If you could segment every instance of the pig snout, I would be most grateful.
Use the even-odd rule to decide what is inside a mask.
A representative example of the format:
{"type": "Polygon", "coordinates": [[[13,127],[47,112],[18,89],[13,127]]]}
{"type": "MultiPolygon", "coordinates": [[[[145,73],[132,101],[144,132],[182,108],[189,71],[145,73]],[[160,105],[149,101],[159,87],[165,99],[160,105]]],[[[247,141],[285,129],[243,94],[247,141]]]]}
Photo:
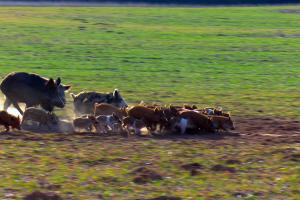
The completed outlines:
{"type": "Polygon", "coordinates": [[[64,98],[58,97],[57,97],[54,102],[54,105],[60,108],[64,108],[66,103],[66,100],[64,98]]]}

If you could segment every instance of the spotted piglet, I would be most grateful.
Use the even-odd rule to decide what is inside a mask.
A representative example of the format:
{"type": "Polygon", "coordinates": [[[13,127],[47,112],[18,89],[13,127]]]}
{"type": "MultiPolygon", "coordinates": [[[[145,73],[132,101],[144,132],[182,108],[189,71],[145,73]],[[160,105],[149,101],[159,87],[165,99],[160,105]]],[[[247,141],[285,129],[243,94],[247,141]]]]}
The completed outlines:
{"type": "Polygon", "coordinates": [[[109,131],[116,132],[121,130],[119,130],[121,126],[121,121],[118,116],[114,113],[111,115],[100,115],[96,117],[95,126],[97,132],[101,134],[105,133],[105,134],[109,132],[109,131]]]}

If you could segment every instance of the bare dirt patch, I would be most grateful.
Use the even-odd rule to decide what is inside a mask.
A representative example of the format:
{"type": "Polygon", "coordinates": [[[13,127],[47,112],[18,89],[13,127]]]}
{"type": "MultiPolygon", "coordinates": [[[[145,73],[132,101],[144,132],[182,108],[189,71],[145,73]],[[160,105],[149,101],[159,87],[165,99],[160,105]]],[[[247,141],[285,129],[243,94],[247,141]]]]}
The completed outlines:
{"type": "Polygon", "coordinates": [[[293,154],[286,155],[284,158],[284,160],[289,161],[300,162],[300,153],[291,153],[293,154]]]}
{"type": "Polygon", "coordinates": [[[254,140],[260,143],[300,143],[300,121],[296,120],[282,119],[263,117],[250,117],[248,118],[242,118],[236,119],[236,125],[237,129],[236,131],[240,134],[241,138],[244,138],[250,140],[254,140]]]}
{"type": "Polygon", "coordinates": [[[173,134],[145,135],[144,137],[132,136],[123,137],[115,134],[101,135],[89,132],[85,133],[72,133],[68,134],[58,133],[57,134],[53,133],[42,134],[27,132],[29,131],[0,132],[0,139],[11,140],[17,139],[27,141],[43,141],[66,142],[79,139],[82,140],[90,140],[94,142],[106,140],[116,140],[122,143],[122,142],[126,141],[154,139],[160,140],[181,141],[181,142],[193,140],[214,141],[214,144],[231,144],[243,141],[248,142],[253,142],[266,145],[276,143],[285,143],[289,144],[300,143],[300,121],[296,120],[282,119],[267,117],[241,117],[235,119],[235,125],[236,129],[232,132],[203,133],[195,134],[187,134],[183,135],[177,134],[173,134]]]}
{"type": "Polygon", "coordinates": [[[198,174],[203,167],[201,164],[197,163],[189,163],[191,164],[186,164],[181,166],[181,168],[190,172],[191,176],[194,176],[198,174]]]}
{"type": "Polygon", "coordinates": [[[145,184],[149,182],[157,180],[161,180],[163,179],[162,175],[159,174],[153,170],[149,169],[145,167],[140,167],[132,172],[132,174],[136,174],[136,176],[133,180],[134,183],[139,184],[145,184]]]}
{"type": "Polygon", "coordinates": [[[218,165],[214,165],[211,169],[212,171],[219,172],[224,172],[235,173],[236,171],[236,169],[232,167],[224,166],[225,165],[216,164],[218,165]]]}
{"type": "MultiPolygon", "coordinates": [[[[102,194],[104,199],[113,199],[101,193],[108,188],[115,190],[124,184],[130,190],[135,191],[139,190],[139,198],[144,199],[154,198],[161,199],[171,199],[171,197],[187,199],[183,193],[174,193],[169,189],[178,183],[191,188],[196,186],[198,178],[202,178],[211,185],[216,185],[221,182],[223,186],[230,180],[234,183],[227,193],[234,198],[247,198],[255,195],[260,198],[269,197],[269,193],[258,189],[273,184],[275,178],[286,180],[297,173],[297,165],[299,161],[300,146],[295,142],[300,141],[299,128],[300,124],[295,120],[254,117],[236,119],[236,130],[232,132],[177,134],[170,134],[159,136],[149,136],[140,137],[132,135],[125,138],[117,134],[102,135],[93,133],[74,133],[70,134],[50,133],[41,134],[22,131],[0,133],[0,158],[7,168],[3,170],[9,171],[8,175],[13,181],[14,171],[19,171],[23,180],[36,182],[43,193],[56,192],[63,198],[74,195],[62,191],[73,189],[50,177],[65,174],[69,179],[69,183],[74,184],[80,189],[92,188],[99,184],[106,183],[96,194],[93,189],[89,191],[90,199],[97,199],[95,195],[102,194]],[[244,180],[263,179],[262,185],[254,186],[246,181],[241,185],[248,190],[241,189],[240,184],[234,182],[237,176],[244,180]],[[145,188],[151,188],[157,184],[161,194],[171,195],[162,198],[157,192],[145,195],[145,188]],[[93,178],[82,181],[81,177],[89,177],[90,172],[94,172],[93,178]],[[32,169],[36,166],[46,166],[40,169],[36,168],[32,173],[27,169],[32,169]],[[74,176],[74,166],[82,171],[74,176]],[[60,170],[61,162],[67,167],[60,170]],[[17,162],[27,163],[25,165],[16,165],[17,162]],[[279,169],[290,169],[284,172],[279,169]]],[[[0,192],[21,197],[28,195],[28,190],[19,187],[17,191],[10,191],[0,188],[0,192]]],[[[297,194],[295,187],[286,189],[289,195],[297,194]]],[[[201,194],[206,195],[211,188],[210,186],[201,189],[201,194]]],[[[222,199],[217,197],[212,193],[213,199],[222,199]]],[[[130,199],[135,199],[138,195],[132,195],[130,199]]],[[[273,187],[281,188],[281,183],[273,187]]],[[[13,188],[11,183],[7,186],[13,188]]]]}
{"type": "Polygon", "coordinates": [[[37,191],[36,191],[24,197],[24,200],[62,200],[62,198],[58,195],[54,193],[44,193],[37,191]]]}
{"type": "Polygon", "coordinates": [[[181,200],[183,199],[179,197],[167,196],[161,196],[159,197],[154,198],[150,199],[147,200],[181,200]]]}
{"type": "Polygon", "coordinates": [[[231,165],[237,164],[241,164],[241,161],[239,160],[234,159],[230,159],[226,161],[226,164],[231,165]]]}

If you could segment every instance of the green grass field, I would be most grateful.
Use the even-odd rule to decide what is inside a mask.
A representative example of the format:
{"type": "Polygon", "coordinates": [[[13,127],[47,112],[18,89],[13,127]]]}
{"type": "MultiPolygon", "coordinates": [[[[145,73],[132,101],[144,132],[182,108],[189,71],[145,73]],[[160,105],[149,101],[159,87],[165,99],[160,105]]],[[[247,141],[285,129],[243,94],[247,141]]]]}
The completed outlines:
{"type": "Polygon", "coordinates": [[[0,59],[1,77],[12,71],[25,71],[39,73],[45,76],[62,77],[64,82],[73,84],[73,92],[84,90],[92,90],[108,92],[118,87],[129,102],[136,103],[141,101],[179,104],[192,103],[202,106],[209,106],[221,105],[225,110],[229,110],[235,115],[268,115],[280,117],[299,118],[300,59],[299,55],[300,39],[300,15],[280,12],[287,9],[300,9],[300,7],[240,7],[218,8],[144,8],[112,7],[88,8],[76,7],[72,8],[40,7],[0,7],[0,59]]]}
{"type": "Polygon", "coordinates": [[[99,195],[108,200],[113,199],[127,200],[148,199],[164,195],[180,197],[184,199],[203,200],[220,200],[245,199],[250,200],[273,199],[300,200],[299,185],[299,158],[300,146],[296,144],[272,144],[268,145],[262,144],[258,141],[242,141],[237,139],[213,140],[201,138],[180,139],[122,138],[118,136],[102,137],[88,136],[63,136],[55,134],[42,135],[21,133],[15,134],[0,135],[0,161],[1,165],[0,172],[0,198],[18,199],[34,190],[39,190],[45,192],[55,192],[67,199],[100,199],[99,195]],[[139,175],[132,172],[141,167],[145,167],[152,170],[164,177],[162,180],[149,181],[145,184],[135,184],[134,179],[139,175]],[[190,171],[182,168],[183,165],[197,163],[201,165],[196,175],[191,175],[190,171]],[[212,169],[218,164],[228,168],[218,171],[212,169]]]}
{"type": "MultiPolygon", "coordinates": [[[[300,77],[300,15],[280,11],[290,9],[300,9],[300,6],[282,7],[266,7],[169,8],[149,7],[140,8],[120,7],[0,7],[0,78],[13,71],[35,72],[48,77],[62,77],[63,82],[73,86],[72,91],[91,90],[106,92],[119,88],[123,96],[132,104],[140,101],[173,104],[193,103],[201,106],[220,105],[226,110],[230,110],[236,119],[264,115],[278,118],[299,119],[300,99],[299,95],[300,77]]],[[[257,120],[245,128],[236,126],[250,135],[238,137],[222,134],[213,138],[209,136],[175,137],[168,138],[136,137],[123,138],[119,136],[103,137],[89,134],[85,135],[36,134],[23,132],[7,133],[0,133],[0,199],[20,199],[25,195],[35,190],[56,192],[65,199],[80,200],[110,199],[121,200],[147,199],[165,195],[169,195],[194,200],[271,199],[300,200],[299,163],[300,153],[298,125],[290,125],[289,119],[282,126],[280,121],[261,121],[257,120]],[[145,167],[159,173],[164,179],[151,181],[145,184],[138,184],[133,180],[140,175],[132,172],[140,167],[145,167]],[[196,175],[181,166],[197,162],[200,166],[196,175]],[[268,126],[262,127],[268,122],[268,126]]],[[[69,101],[68,110],[73,105],[69,101]]]]}

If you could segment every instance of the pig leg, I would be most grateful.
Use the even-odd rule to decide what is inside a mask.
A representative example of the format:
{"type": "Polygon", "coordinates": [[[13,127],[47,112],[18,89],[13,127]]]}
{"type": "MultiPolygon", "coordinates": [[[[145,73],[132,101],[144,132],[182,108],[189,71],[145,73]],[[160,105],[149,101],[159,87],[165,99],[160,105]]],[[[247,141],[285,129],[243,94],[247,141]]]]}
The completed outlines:
{"type": "Polygon", "coordinates": [[[135,127],[134,130],[135,134],[137,135],[141,135],[141,130],[140,129],[135,127]]]}
{"type": "Polygon", "coordinates": [[[102,134],[106,134],[107,133],[107,129],[105,125],[100,125],[99,129],[99,133],[102,134]]]}
{"type": "Polygon", "coordinates": [[[115,123],[111,125],[111,130],[113,133],[118,132],[118,128],[117,123],[116,125],[115,123]]]}
{"type": "Polygon", "coordinates": [[[129,136],[131,133],[131,127],[128,125],[126,125],[126,131],[128,134],[129,136]]]}
{"type": "Polygon", "coordinates": [[[12,102],[14,106],[19,112],[22,116],[24,114],[20,107],[19,106],[17,102],[12,102]]]}
{"type": "Polygon", "coordinates": [[[8,108],[12,103],[10,99],[6,98],[4,104],[3,110],[7,111],[8,108]]]}
{"type": "Polygon", "coordinates": [[[136,126],[136,121],[134,121],[133,126],[134,131],[135,135],[141,135],[141,129],[140,128],[136,126]]]}
{"type": "Polygon", "coordinates": [[[181,134],[184,134],[186,130],[188,122],[188,120],[184,118],[183,117],[180,121],[180,126],[181,134]]]}
{"type": "Polygon", "coordinates": [[[104,133],[107,134],[108,134],[110,130],[110,126],[106,125],[104,127],[104,133]]]}
{"type": "Polygon", "coordinates": [[[176,131],[177,122],[174,122],[171,126],[171,131],[174,132],[176,131]]]}
{"type": "Polygon", "coordinates": [[[7,132],[9,132],[10,128],[9,129],[9,125],[5,125],[6,131],[7,132]]]}
{"type": "Polygon", "coordinates": [[[118,132],[122,131],[122,125],[118,123],[116,123],[113,125],[114,127],[115,132],[118,132]]]}
{"type": "Polygon", "coordinates": [[[91,126],[93,125],[89,125],[87,128],[88,131],[91,132],[93,127],[91,126]]]}
{"type": "Polygon", "coordinates": [[[96,132],[96,133],[100,133],[100,125],[98,124],[94,124],[94,125],[96,132]]]}
{"type": "Polygon", "coordinates": [[[26,123],[27,119],[27,113],[24,114],[26,115],[23,115],[21,123],[22,125],[26,123]]]}
{"type": "Polygon", "coordinates": [[[98,127],[97,132],[101,134],[105,134],[106,132],[106,126],[102,124],[99,124],[98,127]]]}

